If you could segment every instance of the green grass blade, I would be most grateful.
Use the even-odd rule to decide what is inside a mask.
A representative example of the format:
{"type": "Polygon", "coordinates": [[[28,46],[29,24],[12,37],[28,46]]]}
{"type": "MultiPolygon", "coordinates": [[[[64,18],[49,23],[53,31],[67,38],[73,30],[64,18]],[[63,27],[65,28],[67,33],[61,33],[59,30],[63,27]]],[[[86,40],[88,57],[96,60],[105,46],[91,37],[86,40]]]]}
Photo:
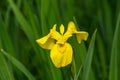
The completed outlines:
{"type": "Polygon", "coordinates": [[[35,20],[36,15],[32,9],[31,8],[33,7],[34,9],[34,6],[31,6],[30,5],[28,1],[26,0],[23,1],[25,7],[24,8],[25,10],[27,15],[25,16],[28,16],[29,21],[31,25],[31,27],[35,36],[38,37],[38,31],[36,27],[37,26],[36,23],[36,18],[35,20]]]}
{"type": "MultiPolygon", "coordinates": [[[[11,55],[15,56],[14,52],[15,53],[14,51],[14,47],[13,47],[11,39],[7,30],[5,24],[1,18],[0,19],[0,36],[2,41],[2,45],[4,45],[5,49],[9,52],[10,52],[11,55]]],[[[1,16],[0,15],[0,17],[1,17],[1,16]]]]}
{"type": "MultiPolygon", "coordinates": [[[[22,29],[25,31],[26,35],[32,35],[30,36],[34,35],[30,32],[32,32],[32,29],[31,29],[29,24],[22,14],[20,12],[16,5],[14,4],[13,0],[8,0],[9,3],[11,8],[12,8],[13,11],[16,17],[16,18],[21,25],[22,29]]],[[[33,37],[28,37],[31,39],[33,37]]]]}
{"type": "Polygon", "coordinates": [[[117,48],[118,44],[118,36],[120,25],[120,15],[119,13],[118,19],[116,25],[116,27],[113,40],[112,46],[111,57],[110,62],[109,75],[109,80],[118,80],[118,74],[117,69],[118,71],[117,64],[117,56],[119,52],[118,51],[118,46],[117,48]]]}
{"type": "MultiPolygon", "coordinates": [[[[106,62],[106,58],[107,60],[106,55],[106,50],[104,44],[104,43],[101,36],[100,37],[100,33],[97,32],[96,41],[96,47],[98,50],[98,52],[97,52],[100,58],[101,63],[97,62],[96,65],[99,64],[101,64],[101,68],[102,67],[100,70],[101,72],[101,69],[104,70],[102,72],[103,78],[106,78],[107,76],[107,70],[106,65],[107,67],[106,62]]],[[[98,59],[96,57],[97,60],[95,61],[98,61],[98,59]]],[[[99,67],[100,67],[100,66],[99,65],[99,67]]]]}
{"type": "Polygon", "coordinates": [[[77,76],[76,74],[75,80],[78,80],[78,78],[81,72],[82,66],[80,66],[80,69],[78,71],[77,76]]]}
{"type": "Polygon", "coordinates": [[[35,79],[31,73],[24,67],[25,66],[13,57],[11,56],[6,52],[5,52],[2,48],[0,52],[4,54],[11,62],[13,65],[17,67],[20,71],[24,73],[29,80],[35,80],[35,79]]]}
{"type": "MultiPolygon", "coordinates": [[[[35,35],[34,35],[32,30],[30,26],[32,25],[29,25],[29,24],[25,18],[21,13],[17,7],[14,3],[13,0],[8,0],[9,3],[11,8],[12,8],[13,11],[16,17],[16,18],[20,24],[21,26],[21,27],[27,36],[35,51],[37,53],[40,53],[41,50],[41,53],[42,53],[41,49],[39,52],[39,49],[35,41],[36,40],[35,35]]],[[[45,57],[41,54],[42,58],[43,58],[45,57]]],[[[37,54],[37,55],[38,55],[39,54],[37,54]]]]}
{"type": "Polygon", "coordinates": [[[12,72],[10,70],[9,66],[6,61],[4,57],[1,53],[0,51],[0,80],[14,80],[14,78],[12,72]]]}
{"type": "Polygon", "coordinates": [[[87,55],[85,61],[85,63],[83,69],[83,73],[82,80],[88,80],[90,70],[92,61],[93,54],[94,48],[95,38],[97,30],[96,29],[92,37],[88,50],[87,55]]]}
{"type": "Polygon", "coordinates": [[[107,41],[110,48],[110,45],[109,45],[112,41],[113,32],[112,28],[113,30],[112,25],[112,17],[110,5],[107,0],[104,0],[103,3],[104,8],[103,11],[104,9],[103,13],[104,11],[104,17],[105,15],[104,20],[105,20],[104,23],[105,21],[105,26],[106,34],[108,37],[107,36],[107,41]]]}

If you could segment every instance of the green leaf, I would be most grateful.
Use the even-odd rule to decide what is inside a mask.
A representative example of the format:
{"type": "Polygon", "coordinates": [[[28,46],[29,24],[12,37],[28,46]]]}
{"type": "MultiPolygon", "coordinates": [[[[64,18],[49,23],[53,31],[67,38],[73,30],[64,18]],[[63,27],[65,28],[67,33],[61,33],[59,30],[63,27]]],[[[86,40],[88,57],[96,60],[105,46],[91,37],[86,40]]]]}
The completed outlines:
{"type": "Polygon", "coordinates": [[[95,31],[90,42],[90,43],[87,54],[85,61],[85,63],[83,69],[83,73],[82,80],[88,80],[89,74],[91,67],[91,66],[93,55],[94,48],[95,38],[97,30],[95,30],[95,31]]]}
{"type": "Polygon", "coordinates": [[[1,53],[0,51],[0,80],[14,80],[14,78],[12,73],[9,67],[9,66],[6,61],[4,57],[1,53]]]}
{"type": "MultiPolygon", "coordinates": [[[[35,79],[31,73],[25,68],[25,66],[13,57],[11,56],[6,52],[5,52],[2,48],[0,52],[4,54],[4,56],[5,56],[10,60],[13,65],[17,67],[20,71],[24,73],[29,80],[35,80],[35,79]]],[[[11,78],[11,80],[12,80],[12,79],[11,78]]]]}
{"type": "Polygon", "coordinates": [[[37,26],[36,23],[36,18],[35,20],[36,15],[32,9],[30,8],[32,8],[27,0],[24,0],[23,2],[25,7],[24,8],[26,12],[27,15],[25,16],[27,16],[31,26],[31,30],[32,29],[35,36],[36,37],[38,37],[38,31],[36,27],[37,26]]]}
{"type": "MultiPolygon", "coordinates": [[[[33,35],[33,31],[31,27],[31,26],[25,18],[21,13],[19,9],[17,7],[13,1],[14,0],[8,0],[9,3],[11,8],[12,8],[13,11],[16,17],[16,18],[20,24],[22,26],[20,26],[23,30],[27,36],[29,40],[33,47],[33,48],[38,56],[39,58],[39,53],[43,53],[43,51],[38,48],[38,46],[35,41],[36,39],[34,33],[33,35]]],[[[41,54],[42,57],[40,58],[44,59],[44,56],[41,54]]]]}
{"type": "Polygon", "coordinates": [[[80,66],[80,69],[78,71],[77,75],[76,75],[74,80],[78,80],[78,78],[81,72],[82,66],[80,66]]]}
{"type": "MultiPolygon", "coordinates": [[[[11,55],[16,56],[14,55],[15,51],[14,53],[14,48],[10,37],[8,32],[7,31],[5,24],[2,19],[2,18],[0,18],[0,35],[2,43],[0,44],[4,45],[5,49],[9,52],[10,52],[11,55]]],[[[0,17],[3,17],[1,15],[0,15],[0,17]]]]}
{"type": "Polygon", "coordinates": [[[110,64],[109,75],[109,80],[118,80],[118,74],[117,69],[118,71],[117,64],[117,56],[119,52],[118,51],[118,46],[117,48],[118,44],[118,37],[120,24],[120,15],[119,13],[118,19],[116,25],[116,27],[113,40],[111,54],[110,64]]]}

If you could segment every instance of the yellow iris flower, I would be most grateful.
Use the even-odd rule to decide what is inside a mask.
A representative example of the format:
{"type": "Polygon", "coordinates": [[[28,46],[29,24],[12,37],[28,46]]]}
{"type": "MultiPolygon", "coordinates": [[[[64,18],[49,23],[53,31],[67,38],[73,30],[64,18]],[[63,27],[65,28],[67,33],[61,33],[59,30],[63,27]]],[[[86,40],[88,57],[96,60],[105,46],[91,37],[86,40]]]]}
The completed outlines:
{"type": "Polygon", "coordinates": [[[68,23],[68,28],[66,32],[64,34],[64,27],[61,23],[60,29],[60,33],[59,34],[56,30],[56,23],[50,31],[49,34],[46,35],[46,36],[36,40],[36,41],[41,47],[45,49],[49,49],[51,50],[50,53],[50,57],[54,65],[58,68],[66,66],[72,62],[72,57],[73,53],[72,46],[68,43],[67,42],[67,41],[70,36],[71,38],[73,34],[76,34],[77,39],[78,43],[81,43],[82,40],[87,40],[88,36],[88,33],[84,31],[78,31],[76,30],[74,22],[72,22],[72,21],[68,23]]]}

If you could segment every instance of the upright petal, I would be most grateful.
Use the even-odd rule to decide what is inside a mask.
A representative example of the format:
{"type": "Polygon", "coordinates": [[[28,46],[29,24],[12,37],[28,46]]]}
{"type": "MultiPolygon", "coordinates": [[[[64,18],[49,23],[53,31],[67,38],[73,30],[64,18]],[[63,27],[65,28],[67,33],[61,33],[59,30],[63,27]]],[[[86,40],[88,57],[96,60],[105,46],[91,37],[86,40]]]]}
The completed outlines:
{"type": "Polygon", "coordinates": [[[72,33],[70,32],[66,32],[63,36],[64,41],[66,42],[68,39],[68,38],[72,37],[72,33]]]}
{"type": "Polygon", "coordinates": [[[77,31],[75,26],[74,22],[70,21],[68,24],[68,27],[67,32],[69,32],[73,34],[73,33],[77,31]]]}
{"type": "Polygon", "coordinates": [[[68,38],[72,36],[72,33],[73,35],[75,31],[76,33],[76,30],[74,22],[73,23],[72,21],[68,23],[68,28],[66,32],[63,36],[63,38],[62,38],[64,42],[66,42],[68,38]]]}
{"type": "Polygon", "coordinates": [[[66,42],[69,37],[71,37],[74,32],[76,32],[76,31],[75,25],[72,21],[68,23],[68,27],[66,32],[63,36],[63,40],[66,42]]]}
{"type": "Polygon", "coordinates": [[[61,24],[60,28],[60,32],[63,36],[64,32],[64,26],[65,25],[61,24]]]}
{"type": "Polygon", "coordinates": [[[78,31],[76,32],[75,33],[79,44],[80,43],[81,43],[82,40],[87,40],[88,36],[88,33],[84,31],[79,31],[81,32],[78,31]]]}
{"type": "Polygon", "coordinates": [[[65,43],[64,45],[55,44],[53,48],[51,49],[50,56],[52,61],[54,65],[58,68],[66,66],[71,63],[72,59],[72,57],[73,51],[71,45],[69,43],[65,43]]]}
{"type": "Polygon", "coordinates": [[[56,23],[51,30],[51,34],[52,32],[51,37],[52,38],[56,40],[59,40],[61,36],[56,30],[56,23]]]}
{"type": "Polygon", "coordinates": [[[48,49],[52,49],[52,47],[53,47],[55,43],[54,44],[54,39],[50,38],[50,34],[51,36],[50,32],[48,35],[42,38],[36,40],[37,43],[43,48],[48,49]]]}

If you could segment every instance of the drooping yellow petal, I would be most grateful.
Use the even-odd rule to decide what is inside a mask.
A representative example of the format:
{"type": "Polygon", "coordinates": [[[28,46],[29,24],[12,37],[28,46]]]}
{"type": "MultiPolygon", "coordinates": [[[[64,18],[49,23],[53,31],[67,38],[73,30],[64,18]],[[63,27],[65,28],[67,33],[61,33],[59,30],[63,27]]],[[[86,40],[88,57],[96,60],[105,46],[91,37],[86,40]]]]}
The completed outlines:
{"type": "Polygon", "coordinates": [[[36,41],[39,45],[40,46],[43,48],[48,49],[52,49],[52,47],[53,47],[55,43],[54,44],[54,39],[50,38],[50,34],[48,34],[48,35],[42,38],[36,40],[36,41]]]}
{"type": "Polygon", "coordinates": [[[78,31],[76,32],[75,33],[79,44],[80,43],[81,43],[82,40],[87,40],[88,36],[88,33],[84,31],[79,31],[81,32],[78,31]]]}
{"type": "Polygon", "coordinates": [[[60,28],[60,32],[63,36],[64,32],[64,26],[65,25],[61,24],[60,28]]]}
{"type": "Polygon", "coordinates": [[[52,29],[51,29],[49,34],[41,38],[36,40],[36,41],[39,45],[40,46],[45,49],[50,49],[54,46],[55,42],[54,44],[54,39],[52,38],[51,37],[54,31],[55,33],[56,29],[56,24],[55,24],[52,29]]]}
{"type": "Polygon", "coordinates": [[[64,45],[55,44],[53,48],[51,49],[50,56],[52,61],[54,65],[58,68],[66,66],[71,63],[72,59],[72,57],[73,51],[71,45],[69,43],[65,43],[64,45]]]}

